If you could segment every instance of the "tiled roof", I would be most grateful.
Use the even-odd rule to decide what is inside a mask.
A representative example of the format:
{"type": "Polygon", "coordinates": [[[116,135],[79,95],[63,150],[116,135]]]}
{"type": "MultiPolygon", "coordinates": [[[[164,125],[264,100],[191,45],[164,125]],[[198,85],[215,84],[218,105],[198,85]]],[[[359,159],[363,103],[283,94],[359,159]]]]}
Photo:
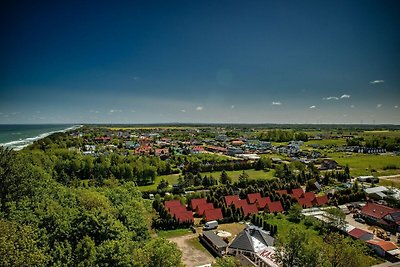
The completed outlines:
{"type": "Polygon", "coordinates": [[[207,210],[214,209],[214,205],[211,203],[204,203],[206,204],[201,204],[197,206],[196,212],[199,216],[203,216],[204,212],[207,210]]]}
{"type": "Polygon", "coordinates": [[[218,220],[223,219],[223,215],[221,209],[219,208],[215,209],[213,209],[205,210],[204,215],[205,220],[208,221],[218,220]]]}
{"type": "Polygon", "coordinates": [[[165,201],[164,206],[168,209],[170,207],[176,206],[180,206],[182,205],[180,201],[178,200],[168,200],[170,201],[165,201]]]}
{"type": "Polygon", "coordinates": [[[320,206],[324,205],[328,203],[328,198],[325,194],[324,196],[318,196],[314,199],[313,203],[317,204],[316,205],[320,206]]]}
{"type": "Polygon", "coordinates": [[[282,206],[280,201],[277,201],[269,203],[266,205],[266,210],[271,213],[276,212],[283,212],[284,210],[282,206]]]}
{"type": "Polygon", "coordinates": [[[293,196],[294,197],[300,198],[304,193],[303,189],[301,188],[297,188],[290,190],[293,192],[291,193],[293,196]]]}
{"type": "Polygon", "coordinates": [[[257,205],[259,209],[264,209],[267,203],[271,203],[271,201],[269,197],[262,197],[261,199],[257,200],[256,205],[257,205]]]}
{"type": "Polygon", "coordinates": [[[248,205],[247,200],[243,199],[244,200],[240,199],[238,201],[237,199],[234,203],[235,207],[238,208],[239,208],[243,206],[248,205]]]}
{"type": "Polygon", "coordinates": [[[387,214],[392,213],[398,212],[398,210],[382,205],[377,204],[369,202],[362,208],[361,213],[361,214],[368,215],[368,216],[380,219],[387,215],[387,214]]]}
{"type": "Polygon", "coordinates": [[[347,233],[349,234],[349,235],[353,237],[358,239],[364,235],[366,234],[370,234],[370,233],[359,228],[355,228],[347,233]]]}
{"type": "Polygon", "coordinates": [[[393,250],[398,248],[393,242],[380,240],[368,240],[367,243],[377,246],[381,248],[385,251],[388,251],[393,250]]]}
{"type": "Polygon", "coordinates": [[[246,204],[248,205],[244,205],[241,207],[243,212],[244,216],[255,214],[259,213],[258,212],[258,209],[256,205],[254,204],[246,204]]]}
{"type": "Polygon", "coordinates": [[[307,199],[303,198],[299,198],[298,201],[299,205],[303,207],[304,208],[311,208],[313,206],[311,201],[307,199]]]}
{"type": "Polygon", "coordinates": [[[233,203],[238,200],[239,200],[239,196],[237,195],[232,195],[228,196],[224,196],[225,202],[227,206],[231,205],[233,203]]]}
{"type": "Polygon", "coordinates": [[[192,210],[195,210],[196,209],[198,205],[207,203],[207,199],[205,198],[200,198],[196,199],[191,199],[191,204],[192,210]]]}
{"type": "Polygon", "coordinates": [[[253,194],[248,194],[247,196],[247,200],[249,204],[254,204],[257,200],[261,199],[261,194],[259,193],[251,193],[253,194]]]}
{"type": "Polygon", "coordinates": [[[315,198],[315,193],[313,192],[305,192],[304,194],[304,198],[305,198],[310,201],[313,201],[315,198]]]}

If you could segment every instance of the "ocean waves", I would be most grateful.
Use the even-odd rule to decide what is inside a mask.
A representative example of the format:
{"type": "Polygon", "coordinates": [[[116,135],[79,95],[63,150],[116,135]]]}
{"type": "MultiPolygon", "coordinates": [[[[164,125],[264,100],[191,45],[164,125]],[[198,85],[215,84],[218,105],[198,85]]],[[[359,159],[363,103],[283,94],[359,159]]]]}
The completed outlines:
{"type": "Polygon", "coordinates": [[[50,135],[55,133],[64,132],[77,129],[83,126],[84,125],[75,125],[70,127],[63,129],[51,131],[39,134],[39,135],[33,137],[29,137],[22,139],[12,141],[3,143],[0,143],[0,147],[1,146],[15,150],[20,150],[36,141],[44,138],[50,135]]]}

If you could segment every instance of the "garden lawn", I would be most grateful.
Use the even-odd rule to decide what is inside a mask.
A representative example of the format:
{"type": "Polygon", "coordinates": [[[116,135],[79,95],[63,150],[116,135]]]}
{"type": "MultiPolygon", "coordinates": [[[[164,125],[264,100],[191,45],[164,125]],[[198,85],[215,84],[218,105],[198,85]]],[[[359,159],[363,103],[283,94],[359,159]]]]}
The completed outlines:
{"type": "MultiPolygon", "coordinates": [[[[271,170],[267,172],[260,170],[249,169],[244,171],[249,175],[249,179],[251,180],[258,179],[271,180],[275,179],[274,176],[275,172],[272,168],[271,170]]],[[[225,171],[232,180],[232,182],[234,182],[238,181],[239,177],[243,172],[243,170],[240,170],[236,171],[225,171]]],[[[212,174],[213,178],[219,180],[222,171],[217,171],[213,172],[206,172],[202,173],[202,176],[212,174]]]]}
{"type": "Polygon", "coordinates": [[[342,166],[349,165],[351,175],[354,176],[367,175],[382,176],[400,174],[400,156],[388,155],[375,155],[355,153],[350,154],[340,153],[329,153],[328,156],[335,160],[342,166]],[[390,169],[384,170],[385,166],[389,165],[396,165],[397,169],[390,169]]]}
{"type": "Polygon", "coordinates": [[[179,174],[169,174],[171,175],[167,175],[157,176],[155,179],[154,184],[143,186],[138,186],[139,190],[144,191],[157,190],[157,187],[161,180],[163,179],[167,181],[168,181],[169,185],[176,184],[178,180],[179,174]]]}
{"type": "Polygon", "coordinates": [[[188,228],[184,229],[180,229],[168,230],[161,230],[157,231],[157,235],[160,237],[167,238],[165,239],[176,237],[182,236],[190,234],[192,234],[192,231],[188,228]]]}

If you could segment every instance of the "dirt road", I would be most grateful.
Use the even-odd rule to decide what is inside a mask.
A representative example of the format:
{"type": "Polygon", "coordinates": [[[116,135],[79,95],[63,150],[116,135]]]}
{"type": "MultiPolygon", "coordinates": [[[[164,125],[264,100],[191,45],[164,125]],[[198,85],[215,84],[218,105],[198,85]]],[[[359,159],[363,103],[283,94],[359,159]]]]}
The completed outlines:
{"type": "Polygon", "coordinates": [[[179,248],[182,252],[182,258],[183,262],[187,267],[191,267],[208,264],[213,263],[215,260],[213,256],[208,252],[199,249],[189,243],[189,240],[196,238],[198,238],[198,233],[194,234],[186,235],[183,236],[171,238],[168,240],[175,242],[179,248]]]}

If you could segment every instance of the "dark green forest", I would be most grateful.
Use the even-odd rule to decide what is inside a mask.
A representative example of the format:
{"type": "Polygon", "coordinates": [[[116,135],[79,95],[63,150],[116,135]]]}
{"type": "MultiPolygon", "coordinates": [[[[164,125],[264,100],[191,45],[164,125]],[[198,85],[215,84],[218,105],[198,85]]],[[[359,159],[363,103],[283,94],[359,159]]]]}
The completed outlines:
{"type": "Polygon", "coordinates": [[[60,182],[57,170],[60,160],[59,155],[46,153],[38,151],[23,151],[17,152],[0,148],[0,258],[2,266],[181,266],[181,253],[174,243],[158,238],[152,238],[149,226],[150,222],[151,204],[144,200],[133,182],[128,181],[121,185],[114,179],[104,179],[102,186],[81,187],[77,186],[69,186],[60,182]]]}

